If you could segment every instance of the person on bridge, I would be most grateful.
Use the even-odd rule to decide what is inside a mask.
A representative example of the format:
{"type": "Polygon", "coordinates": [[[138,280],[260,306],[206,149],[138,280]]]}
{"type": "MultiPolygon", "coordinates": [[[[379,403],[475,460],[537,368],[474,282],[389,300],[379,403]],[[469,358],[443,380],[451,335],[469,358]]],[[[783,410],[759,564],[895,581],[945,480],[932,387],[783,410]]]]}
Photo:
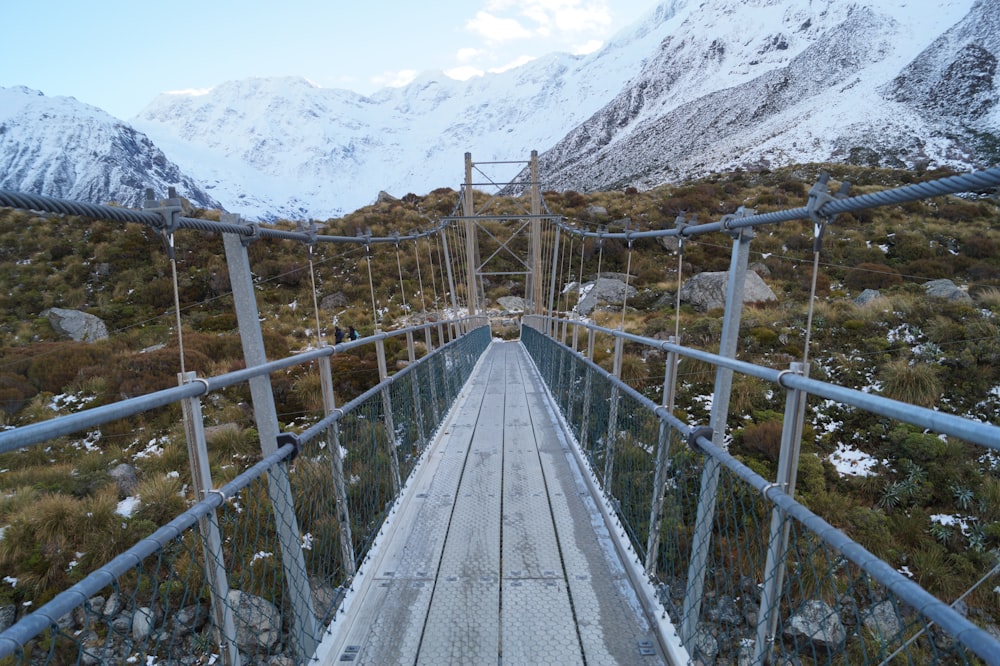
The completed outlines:
{"type": "Polygon", "coordinates": [[[348,336],[350,340],[356,340],[359,338],[359,334],[353,326],[349,326],[348,336]]]}
{"type": "Polygon", "coordinates": [[[337,326],[335,326],[335,344],[339,344],[343,342],[344,338],[344,331],[337,326]]]}

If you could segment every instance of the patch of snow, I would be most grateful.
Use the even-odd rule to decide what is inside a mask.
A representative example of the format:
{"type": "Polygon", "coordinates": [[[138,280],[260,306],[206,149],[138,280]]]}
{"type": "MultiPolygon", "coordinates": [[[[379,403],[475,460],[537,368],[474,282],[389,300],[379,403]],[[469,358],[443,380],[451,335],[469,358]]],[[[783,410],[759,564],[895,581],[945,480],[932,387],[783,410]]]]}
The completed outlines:
{"type": "Polygon", "coordinates": [[[141,501],[138,496],[129,496],[119,502],[116,509],[116,513],[124,517],[130,517],[135,510],[140,505],[141,501]]]}
{"type": "Polygon", "coordinates": [[[964,536],[968,536],[970,528],[970,523],[976,520],[972,517],[964,517],[960,515],[944,514],[935,514],[930,516],[931,522],[937,523],[946,526],[958,526],[964,536]]]}
{"type": "Polygon", "coordinates": [[[2,580],[7,583],[16,588],[18,581],[18,579],[14,577],[10,576],[4,576],[2,580]]]}
{"type": "Polygon", "coordinates": [[[251,560],[251,564],[259,560],[271,558],[273,557],[273,552],[260,551],[255,553],[251,560]]]}
{"type": "Polygon", "coordinates": [[[876,458],[846,443],[838,443],[836,450],[826,458],[834,465],[841,477],[852,476],[868,477],[877,475],[875,469],[880,464],[876,458]]]}

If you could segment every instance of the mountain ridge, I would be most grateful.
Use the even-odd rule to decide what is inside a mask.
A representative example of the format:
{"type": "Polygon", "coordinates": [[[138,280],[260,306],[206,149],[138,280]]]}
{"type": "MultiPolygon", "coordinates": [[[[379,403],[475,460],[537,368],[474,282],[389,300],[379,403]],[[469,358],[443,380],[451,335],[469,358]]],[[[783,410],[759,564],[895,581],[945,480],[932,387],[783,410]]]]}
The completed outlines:
{"type": "MultiPolygon", "coordinates": [[[[406,87],[383,89],[367,97],[347,90],[321,88],[300,77],[255,78],[226,82],[206,92],[161,94],[129,123],[94,115],[92,106],[67,111],[67,98],[46,98],[60,109],[56,115],[40,107],[13,117],[0,99],[0,164],[6,167],[0,186],[46,194],[136,204],[140,184],[162,190],[171,184],[199,205],[215,205],[256,220],[333,218],[372,202],[381,190],[398,196],[461,184],[463,154],[470,151],[477,161],[521,160],[537,148],[544,188],[587,191],[628,186],[644,188],[735,168],[763,169],[798,162],[838,161],[876,166],[976,168],[1000,162],[1000,84],[997,80],[1000,34],[1000,0],[704,0],[665,0],[590,56],[551,54],[514,69],[462,82],[438,72],[425,72],[406,87]],[[58,123],[72,127],[61,141],[38,141],[58,123]],[[87,135],[100,150],[84,146],[87,135]]],[[[491,175],[500,183],[519,178],[516,165],[491,175]]]]}

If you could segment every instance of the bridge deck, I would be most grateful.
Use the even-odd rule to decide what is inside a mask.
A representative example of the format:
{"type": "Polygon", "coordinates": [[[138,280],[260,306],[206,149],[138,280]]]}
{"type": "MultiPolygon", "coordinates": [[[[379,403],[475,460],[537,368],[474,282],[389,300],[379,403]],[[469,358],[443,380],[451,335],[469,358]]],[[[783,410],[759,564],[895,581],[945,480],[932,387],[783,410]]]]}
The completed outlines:
{"type": "Polygon", "coordinates": [[[490,346],[389,525],[383,541],[356,581],[355,592],[318,653],[322,663],[415,664],[665,663],[663,653],[586,480],[520,343],[495,343],[490,346]]]}

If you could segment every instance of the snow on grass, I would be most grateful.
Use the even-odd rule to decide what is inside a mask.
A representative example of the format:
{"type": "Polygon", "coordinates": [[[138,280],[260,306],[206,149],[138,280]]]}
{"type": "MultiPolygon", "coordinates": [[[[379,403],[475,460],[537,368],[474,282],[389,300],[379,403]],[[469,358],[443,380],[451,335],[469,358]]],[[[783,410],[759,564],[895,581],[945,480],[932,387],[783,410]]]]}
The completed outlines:
{"type": "Polygon", "coordinates": [[[975,518],[966,517],[956,514],[934,514],[930,516],[931,522],[940,524],[947,527],[958,526],[964,536],[968,536],[970,528],[970,522],[975,521],[975,518]]]}
{"type": "Polygon", "coordinates": [[[146,448],[134,455],[134,458],[143,458],[155,456],[157,457],[162,456],[164,450],[162,445],[169,443],[169,438],[165,436],[157,438],[153,438],[147,443],[146,448]]]}
{"type": "Polygon", "coordinates": [[[135,510],[140,504],[140,500],[138,496],[129,496],[119,502],[116,509],[116,513],[124,517],[130,517],[135,510]]]}
{"type": "Polygon", "coordinates": [[[834,465],[841,477],[852,476],[868,477],[877,475],[875,469],[880,464],[876,458],[848,444],[838,443],[836,450],[826,458],[834,465]]]}

